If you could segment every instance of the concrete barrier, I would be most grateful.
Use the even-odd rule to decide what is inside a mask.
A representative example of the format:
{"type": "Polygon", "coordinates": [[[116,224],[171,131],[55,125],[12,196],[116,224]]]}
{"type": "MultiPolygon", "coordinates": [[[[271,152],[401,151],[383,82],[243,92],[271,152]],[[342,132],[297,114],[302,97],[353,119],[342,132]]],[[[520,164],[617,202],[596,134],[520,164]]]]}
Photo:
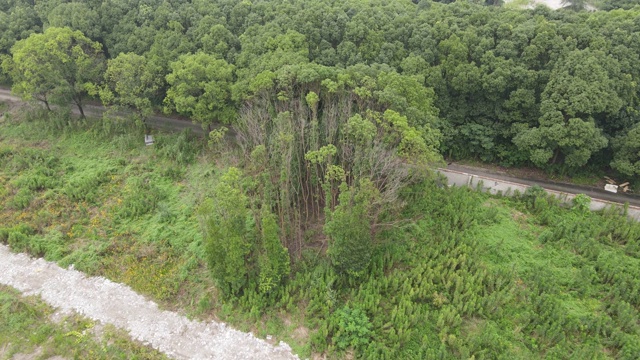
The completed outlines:
{"type": "MultiPolygon", "coordinates": [[[[488,192],[495,195],[499,194],[507,196],[511,196],[517,192],[523,193],[531,186],[508,181],[466,173],[458,171],[440,168],[436,171],[447,178],[449,186],[464,186],[483,191],[488,192]]],[[[591,211],[596,211],[614,207],[622,209],[625,204],[616,203],[592,197],[590,205],[591,211]]],[[[546,192],[558,198],[564,203],[571,204],[576,194],[561,192],[549,189],[545,189],[546,192]]],[[[627,210],[628,217],[640,222],[640,207],[629,206],[627,210]]]]}

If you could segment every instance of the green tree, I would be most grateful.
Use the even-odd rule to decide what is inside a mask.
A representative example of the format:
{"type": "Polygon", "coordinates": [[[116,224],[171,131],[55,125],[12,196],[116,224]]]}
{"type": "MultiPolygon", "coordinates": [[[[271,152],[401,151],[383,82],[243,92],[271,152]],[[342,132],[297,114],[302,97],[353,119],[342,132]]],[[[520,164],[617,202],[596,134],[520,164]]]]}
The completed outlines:
{"type": "Polygon", "coordinates": [[[235,121],[236,112],[234,105],[230,100],[230,88],[234,75],[234,66],[229,64],[224,59],[219,59],[214,56],[200,52],[195,54],[182,55],[176,62],[171,63],[171,73],[166,77],[169,87],[165,101],[165,111],[175,110],[179,113],[191,117],[194,121],[204,124],[210,124],[216,121],[231,123],[235,121]]]}
{"type": "Polygon", "coordinates": [[[259,271],[259,291],[263,293],[268,293],[272,291],[288,276],[290,269],[288,250],[282,246],[279,234],[279,229],[275,215],[264,209],[261,216],[261,236],[262,248],[258,259],[259,271]]]}
{"type": "Polygon", "coordinates": [[[324,233],[331,239],[327,252],[332,264],[339,272],[355,277],[362,276],[367,268],[371,259],[373,247],[372,228],[372,211],[374,203],[379,196],[379,192],[370,180],[362,179],[358,185],[350,188],[344,182],[340,188],[339,204],[327,219],[324,228],[324,233]]]}
{"type": "Polygon", "coordinates": [[[638,2],[634,0],[604,0],[598,4],[600,4],[601,5],[599,7],[603,10],[626,9],[630,9],[638,5],[638,2]]]}
{"type": "Polygon", "coordinates": [[[69,3],[63,3],[55,7],[52,11],[47,14],[48,24],[49,27],[68,27],[74,30],[80,31],[88,37],[92,39],[100,39],[102,35],[98,13],[94,10],[90,9],[87,4],[80,2],[71,2],[69,3]]]}
{"type": "Polygon", "coordinates": [[[640,124],[637,124],[627,133],[613,140],[614,157],[611,163],[611,167],[623,174],[629,176],[640,176],[640,124]]]}
{"type": "Polygon", "coordinates": [[[180,56],[194,53],[196,49],[195,45],[187,35],[185,27],[178,21],[172,20],[162,25],[163,30],[157,30],[152,27],[148,27],[148,31],[141,32],[137,32],[129,38],[128,43],[139,42],[143,46],[147,46],[148,42],[147,36],[152,36],[152,42],[149,50],[145,55],[151,63],[163,69],[166,74],[170,72],[172,63],[178,61],[180,56]]]}
{"type": "Polygon", "coordinates": [[[550,163],[558,163],[560,154],[564,155],[564,163],[570,167],[576,168],[585,165],[593,153],[606,147],[608,141],[592,120],[585,120],[578,118],[571,118],[565,121],[560,112],[548,113],[540,119],[540,126],[522,131],[513,140],[518,147],[529,152],[529,159],[537,166],[544,167],[550,163]]]}
{"type": "Polygon", "coordinates": [[[221,292],[227,296],[239,295],[248,284],[249,276],[249,257],[256,234],[256,225],[253,217],[248,208],[249,200],[244,191],[242,182],[243,178],[241,171],[236,168],[231,168],[222,175],[219,182],[213,189],[213,198],[204,202],[199,209],[198,213],[205,236],[205,246],[208,264],[221,292]]]}
{"type": "Polygon", "coordinates": [[[538,166],[543,167],[549,162],[554,163],[560,162],[563,156],[564,163],[570,167],[580,167],[587,163],[592,154],[605,147],[608,141],[596,123],[595,119],[617,114],[624,102],[619,95],[620,89],[624,89],[630,79],[621,75],[619,65],[615,59],[607,56],[601,51],[592,51],[587,49],[572,51],[556,65],[542,95],[540,110],[541,115],[537,127],[523,129],[514,138],[514,143],[523,150],[528,151],[532,162],[538,166]]]}
{"type": "Polygon", "coordinates": [[[25,39],[34,33],[42,31],[42,22],[33,7],[21,5],[17,2],[14,7],[13,7],[6,12],[0,10],[0,53],[4,53],[8,54],[12,46],[19,40],[25,39]]]}
{"type": "Polygon", "coordinates": [[[104,60],[100,44],[92,41],[86,37],[79,31],[74,31],[68,28],[57,28],[51,27],[41,34],[33,34],[28,38],[17,42],[12,49],[13,56],[9,71],[13,81],[12,91],[26,100],[36,99],[43,102],[48,108],[50,102],[61,106],[66,106],[73,101],[84,118],[83,102],[89,91],[103,76],[104,60]]]}
{"type": "Polygon", "coordinates": [[[100,97],[105,105],[116,105],[134,109],[141,120],[145,121],[147,117],[151,115],[153,110],[153,99],[158,96],[158,93],[163,83],[162,79],[159,75],[161,70],[149,63],[145,57],[131,53],[126,54],[122,53],[115,58],[108,61],[106,71],[104,75],[105,81],[105,86],[100,91],[100,97]]]}

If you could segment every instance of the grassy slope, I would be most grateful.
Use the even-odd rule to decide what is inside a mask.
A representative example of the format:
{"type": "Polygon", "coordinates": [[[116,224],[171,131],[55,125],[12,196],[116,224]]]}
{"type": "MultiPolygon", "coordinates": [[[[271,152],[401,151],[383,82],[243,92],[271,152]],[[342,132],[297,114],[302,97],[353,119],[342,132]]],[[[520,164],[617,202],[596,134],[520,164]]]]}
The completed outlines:
{"type": "MultiPolygon", "coordinates": [[[[15,127],[3,124],[1,153],[3,169],[0,173],[0,179],[5,190],[0,196],[5,206],[0,214],[0,221],[5,229],[22,229],[25,234],[33,233],[37,239],[23,242],[17,240],[11,245],[18,250],[26,250],[59,262],[64,266],[74,264],[76,268],[93,275],[104,275],[115,280],[129,283],[137,290],[160,300],[175,298],[178,293],[203,292],[210,284],[205,277],[200,278],[199,247],[201,238],[197,223],[194,219],[194,196],[184,196],[183,169],[160,156],[151,149],[137,146],[138,135],[117,136],[112,143],[104,143],[87,132],[53,136],[40,135],[33,128],[42,124],[24,123],[15,127]],[[198,287],[180,287],[188,273],[196,276],[198,287]]],[[[199,174],[188,174],[196,179],[199,174]]]]}
{"type": "Polygon", "coordinates": [[[545,201],[538,209],[524,207],[522,203],[507,201],[502,205],[494,223],[481,226],[478,236],[482,241],[480,256],[483,262],[496,271],[511,273],[516,301],[505,304],[503,328],[514,330],[511,336],[547,357],[556,358],[616,358],[633,359],[639,356],[640,327],[638,321],[638,281],[626,281],[636,277],[640,266],[637,249],[640,226],[616,215],[563,210],[555,206],[547,206],[545,201]],[[627,238],[635,241],[612,241],[616,228],[628,233],[627,238]],[[619,265],[618,273],[613,276],[607,267],[619,265]],[[519,332],[527,328],[533,330],[528,334],[519,332]]]}
{"type": "Polygon", "coordinates": [[[293,268],[298,270],[274,307],[259,307],[249,297],[232,304],[218,300],[213,283],[207,273],[195,209],[208,192],[219,171],[210,154],[189,162],[188,140],[174,136],[159,136],[156,147],[142,147],[140,134],[100,136],[82,130],[48,131],[39,122],[0,123],[0,239],[19,251],[26,251],[126,284],[169,307],[203,318],[219,318],[262,336],[270,333],[290,343],[303,357],[316,350],[338,356],[343,352],[330,338],[341,336],[333,315],[346,304],[364,310],[373,326],[356,352],[378,358],[470,357],[480,358],[637,358],[640,333],[638,322],[638,241],[640,230],[619,217],[595,215],[560,209],[542,202],[529,203],[456,190],[418,189],[421,195],[411,201],[406,215],[419,218],[416,222],[384,233],[368,278],[340,285],[325,263],[313,254],[293,268]]]}
{"type": "Polygon", "coordinates": [[[52,321],[54,310],[35,297],[22,297],[17,291],[5,286],[0,286],[0,358],[10,358],[16,354],[32,354],[39,358],[46,359],[58,355],[68,358],[95,359],[166,359],[162,354],[130,340],[127,335],[109,325],[102,327],[91,321],[78,316],[68,316],[52,321]]]}
{"type": "Polygon", "coordinates": [[[88,131],[85,124],[61,125],[56,120],[45,122],[36,119],[40,114],[15,111],[0,123],[0,241],[9,244],[13,250],[31,253],[90,274],[104,276],[114,281],[125,283],[169,309],[184,311],[189,316],[228,321],[241,330],[252,331],[263,337],[268,334],[283,338],[299,352],[308,353],[306,330],[299,330],[293,337],[286,334],[303,328],[298,317],[282,316],[248,317],[238,313],[237,309],[218,300],[215,287],[204,264],[201,232],[195,215],[199,202],[207,196],[219,170],[212,155],[197,155],[203,145],[201,140],[193,141],[184,134],[156,134],[156,146],[144,147],[140,130],[114,123],[108,135],[101,135],[105,129],[88,131]]]}

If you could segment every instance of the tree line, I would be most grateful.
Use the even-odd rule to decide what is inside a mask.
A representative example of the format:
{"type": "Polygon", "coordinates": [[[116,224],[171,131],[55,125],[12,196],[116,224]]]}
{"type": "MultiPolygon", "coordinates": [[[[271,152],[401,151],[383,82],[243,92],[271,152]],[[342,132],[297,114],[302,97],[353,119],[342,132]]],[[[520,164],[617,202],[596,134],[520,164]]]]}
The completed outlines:
{"type": "Polygon", "coordinates": [[[473,158],[510,165],[533,165],[546,169],[577,169],[585,166],[610,167],[629,177],[640,173],[638,95],[640,61],[638,10],[623,2],[615,6],[629,8],[589,13],[543,8],[517,10],[459,2],[445,5],[428,1],[360,2],[210,1],[96,1],[84,2],[46,1],[35,3],[20,0],[0,2],[0,52],[5,60],[5,73],[11,74],[16,92],[47,102],[63,99],[80,103],[86,94],[98,95],[107,103],[134,107],[142,116],[155,107],[176,111],[204,124],[216,121],[235,123],[240,109],[253,99],[255,82],[292,67],[312,67],[320,65],[337,72],[356,67],[360,71],[396,73],[417,87],[400,94],[387,94],[399,101],[408,101],[414,93],[433,92],[431,100],[438,111],[432,125],[443,135],[438,151],[454,158],[473,158]],[[43,42],[57,33],[73,39],[57,52],[48,52],[43,42]],[[58,56],[80,56],[69,49],[80,47],[87,58],[73,65],[79,73],[69,74],[71,63],[58,56]]]}

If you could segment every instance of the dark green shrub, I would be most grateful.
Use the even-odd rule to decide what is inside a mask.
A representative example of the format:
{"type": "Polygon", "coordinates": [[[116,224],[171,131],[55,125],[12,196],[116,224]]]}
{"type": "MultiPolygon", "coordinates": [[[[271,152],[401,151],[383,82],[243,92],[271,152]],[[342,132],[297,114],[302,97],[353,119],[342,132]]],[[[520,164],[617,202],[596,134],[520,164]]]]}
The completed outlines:
{"type": "Polygon", "coordinates": [[[182,165],[192,163],[195,159],[202,147],[201,141],[193,135],[189,129],[187,129],[178,135],[164,136],[158,136],[155,144],[157,153],[161,156],[176,162],[182,165]]]}
{"type": "Polygon", "coordinates": [[[110,181],[110,175],[113,171],[113,169],[107,166],[100,166],[93,169],[89,169],[72,174],[62,192],[73,201],[80,201],[93,202],[99,192],[99,186],[110,181]]]}
{"type": "Polygon", "coordinates": [[[370,262],[373,248],[373,240],[371,234],[371,220],[369,215],[375,198],[379,195],[369,180],[361,182],[358,187],[348,188],[346,184],[341,185],[341,193],[339,197],[339,204],[328,218],[324,227],[324,232],[331,240],[327,253],[337,271],[355,278],[363,275],[370,262]]]}
{"type": "Polygon", "coordinates": [[[283,279],[287,277],[290,271],[289,254],[288,250],[282,246],[279,233],[279,229],[277,224],[275,215],[265,210],[262,214],[261,225],[261,235],[262,249],[258,259],[259,269],[259,288],[260,292],[265,293],[271,292],[279,286],[283,279]]]}
{"type": "Polygon", "coordinates": [[[48,121],[44,122],[45,129],[51,133],[56,134],[62,131],[68,130],[71,125],[79,125],[73,121],[71,110],[69,107],[61,107],[47,114],[47,120],[48,121]]]}
{"type": "Polygon", "coordinates": [[[126,193],[125,197],[120,205],[117,209],[117,216],[123,219],[130,219],[141,216],[155,210],[159,202],[163,200],[166,196],[164,192],[154,183],[155,179],[148,177],[133,177],[128,180],[126,193]]]}
{"type": "Polygon", "coordinates": [[[42,165],[38,165],[38,166],[19,178],[17,182],[17,186],[22,188],[24,187],[30,190],[34,191],[38,191],[55,188],[59,185],[59,180],[55,172],[52,168],[46,167],[42,165]]]}
{"type": "Polygon", "coordinates": [[[236,168],[230,168],[221,178],[220,182],[214,187],[214,198],[205,200],[197,212],[203,229],[207,263],[222,293],[226,296],[239,296],[249,284],[250,272],[250,252],[257,235],[255,219],[248,209],[249,200],[242,188],[243,174],[236,168]]]}
{"type": "Polygon", "coordinates": [[[369,343],[372,335],[372,325],[366,313],[362,310],[358,308],[352,308],[346,306],[334,313],[336,331],[333,336],[333,341],[338,350],[344,350],[350,347],[357,349],[361,349],[369,343]]]}
{"type": "Polygon", "coordinates": [[[9,160],[13,155],[15,150],[11,147],[3,145],[4,146],[0,146],[0,164],[4,164],[4,162],[9,160]]]}
{"type": "Polygon", "coordinates": [[[573,207],[572,208],[576,211],[581,213],[585,213],[589,211],[590,210],[591,198],[588,196],[584,194],[577,194],[572,200],[573,207]]]}
{"type": "Polygon", "coordinates": [[[30,252],[34,255],[41,256],[50,261],[57,261],[64,257],[66,253],[64,246],[64,235],[58,231],[53,231],[43,236],[36,235],[32,237],[29,248],[30,252]]]}
{"type": "Polygon", "coordinates": [[[8,228],[0,228],[0,242],[6,243],[7,242],[10,231],[8,228]]]}
{"type": "Polygon", "coordinates": [[[9,149],[5,151],[4,155],[0,156],[0,160],[4,157],[6,163],[6,169],[18,172],[28,169],[36,168],[56,169],[60,163],[60,159],[54,155],[51,155],[51,151],[29,148],[25,148],[18,151],[9,149]]]}
{"type": "Polygon", "coordinates": [[[11,248],[15,251],[23,252],[29,249],[29,243],[30,237],[27,235],[19,231],[11,231],[8,236],[8,243],[11,248]]]}
{"type": "Polygon", "coordinates": [[[545,190],[541,186],[535,185],[530,187],[525,190],[524,194],[521,195],[521,199],[526,203],[529,208],[535,208],[537,199],[544,198],[548,196],[545,190]]]}
{"type": "Polygon", "coordinates": [[[486,225],[490,225],[500,223],[502,217],[501,216],[500,212],[496,206],[490,206],[482,208],[481,214],[479,216],[479,220],[482,224],[486,225]]]}
{"type": "Polygon", "coordinates": [[[163,171],[162,175],[174,181],[177,181],[182,179],[184,175],[184,169],[180,166],[167,166],[163,171]]]}
{"type": "Polygon", "coordinates": [[[9,206],[17,210],[22,210],[29,206],[30,203],[33,198],[33,194],[29,188],[24,187],[19,189],[18,191],[14,196],[9,202],[9,206]]]}

